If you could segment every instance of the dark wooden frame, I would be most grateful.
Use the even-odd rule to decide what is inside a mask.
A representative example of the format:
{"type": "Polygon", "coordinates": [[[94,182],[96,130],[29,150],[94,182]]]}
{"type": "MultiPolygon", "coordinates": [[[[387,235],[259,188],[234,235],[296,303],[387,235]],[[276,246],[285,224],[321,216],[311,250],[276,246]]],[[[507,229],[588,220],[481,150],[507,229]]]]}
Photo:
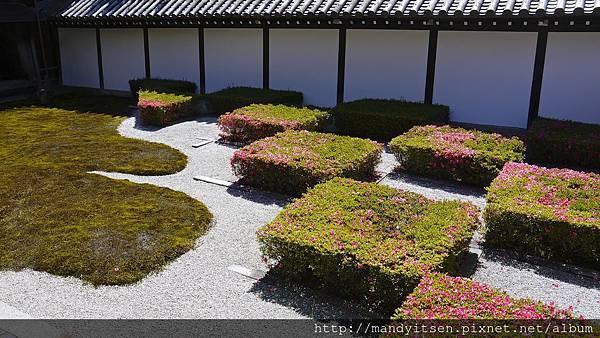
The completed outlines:
{"type": "Polygon", "coordinates": [[[99,83],[100,89],[104,89],[105,88],[104,81],[103,66],[102,53],[102,48],[100,30],[98,27],[95,31],[96,35],[96,41],[97,57],[98,67],[99,79],[99,83]]]}

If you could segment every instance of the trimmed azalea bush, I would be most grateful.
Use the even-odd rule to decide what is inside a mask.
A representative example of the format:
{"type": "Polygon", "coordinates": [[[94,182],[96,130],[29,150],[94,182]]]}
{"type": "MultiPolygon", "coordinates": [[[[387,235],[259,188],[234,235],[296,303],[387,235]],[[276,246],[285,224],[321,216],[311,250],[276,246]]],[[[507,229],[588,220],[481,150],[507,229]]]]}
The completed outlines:
{"type": "Polygon", "coordinates": [[[373,183],[361,182],[343,178],[336,178],[313,187],[301,198],[288,205],[272,222],[258,230],[258,234],[261,250],[271,267],[271,273],[284,278],[304,283],[348,299],[356,300],[372,310],[385,314],[391,314],[395,308],[415,287],[423,275],[430,271],[458,272],[460,260],[466,251],[478,222],[478,212],[476,207],[468,203],[456,201],[433,201],[417,194],[373,183]]]}
{"type": "Polygon", "coordinates": [[[287,194],[298,195],[317,184],[335,177],[346,177],[361,180],[369,180],[375,177],[375,167],[379,161],[383,149],[382,145],[370,140],[314,132],[289,130],[255,142],[235,152],[231,161],[234,173],[239,177],[241,183],[264,189],[287,194]]]}
{"type": "Polygon", "coordinates": [[[392,138],[408,130],[416,125],[439,124],[444,124],[448,122],[449,110],[448,106],[426,104],[399,100],[377,99],[362,99],[355,101],[349,102],[338,105],[334,110],[335,122],[338,133],[352,136],[368,138],[383,141],[388,141],[392,138]]]}
{"type": "Polygon", "coordinates": [[[549,169],[528,164],[511,162],[506,164],[500,174],[488,189],[487,204],[484,214],[487,227],[486,244],[522,253],[540,256],[544,258],[599,269],[600,265],[600,175],[575,171],[568,169],[549,169]]]}
{"type": "Polygon", "coordinates": [[[501,291],[485,284],[479,283],[466,278],[453,277],[440,273],[430,273],[423,278],[414,292],[409,295],[404,303],[395,313],[391,320],[408,320],[413,319],[420,320],[469,319],[487,319],[496,320],[515,319],[522,320],[545,319],[572,319],[576,318],[571,309],[559,309],[552,303],[546,304],[528,299],[516,299],[501,291]]]}
{"type": "Polygon", "coordinates": [[[170,93],[160,93],[149,91],[140,91],[139,96],[138,107],[142,124],[146,125],[161,126],[169,125],[183,117],[192,116],[194,113],[192,108],[193,96],[189,95],[181,95],[170,93]]]}
{"type": "Polygon", "coordinates": [[[290,107],[285,105],[257,104],[236,109],[231,113],[220,116],[219,121],[219,126],[222,132],[220,137],[225,140],[234,142],[249,143],[267,137],[272,136],[279,132],[287,130],[304,130],[315,131],[322,130],[329,116],[327,112],[322,111],[315,109],[290,107]]]}
{"type": "Polygon", "coordinates": [[[507,138],[495,133],[489,133],[445,126],[437,126],[429,125],[414,127],[407,132],[393,139],[389,145],[391,150],[399,162],[402,169],[409,172],[432,177],[459,181],[478,186],[487,186],[498,174],[506,162],[513,161],[524,161],[525,148],[523,142],[516,137],[507,138]]]}
{"type": "Polygon", "coordinates": [[[137,95],[140,90],[153,91],[161,93],[169,93],[192,94],[196,93],[197,85],[193,82],[180,80],[176,80],[152,78],[144,78],[140,79],[133,79],[129,81],[130,90],[136,100],[138,97],[137,95]]]}
{"type": "Polygon", "coordinates": [[[301,106],[303,102],[303,94],[299,92],[293,91],[278,90],[248,87],[231,87],[207,95],[208,100],[214,113],[220,115],[228,112],[232,112],[236,109],[253,104],[264,104],[268,103],[275,104],[283,104],[293,106],[301,106]]]}
{"type": "Polygon", "coordinates": [[[580,167],[600,168],[600,125],[587,124],[568,121],[564,121],[542,118],[536,118],[533,122],[527,133],[527,155],[529,160],[535,162],[568,165],[580,167]]]}

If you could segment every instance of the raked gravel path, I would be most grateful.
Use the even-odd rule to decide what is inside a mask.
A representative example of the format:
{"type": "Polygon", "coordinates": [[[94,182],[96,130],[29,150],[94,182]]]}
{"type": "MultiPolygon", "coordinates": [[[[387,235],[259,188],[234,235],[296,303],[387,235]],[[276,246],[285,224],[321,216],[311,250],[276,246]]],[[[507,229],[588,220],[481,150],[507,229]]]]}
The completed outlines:
{"type": "MultiPolygon", "coordinates": [[[[213,142],[194,148],[205,139],[216,140],[219,134],[215,118],[205,118],[181,123],[157,130],[145,130],[135,125],[135,118],[128,118],[118,129],[123,136],[163,143],[180,150],[188,156],[188,166],[182,171],[172,175],[147,177],[115,173],[99,173],[109,177],[165,187],[184,192],[206,204],[215,217],[215,225],[207,234],[199,239],[196,247],[170,264],[162,271],[152,274],[137,284],[126,286],[92,287],[75,278],[66,278],[32,270],[0,272],[0,302],[33,317],[47,318],[328,318],[360,317],[364,312],[351,304],[299,287],[284,286],[272,281],[258,281],[234,271],[233,266],[265,271],[255,237],[256,229],[268,222],[279,212],[286,202],[276,196],[255,191],[246,191],[195,180],[196,175],[232,182],[236,180],[230,169],[229,160],[236,148],[213,142]]],[[[500,256],[495,256],[483,251],[472,278],[509,291],[511,295],[555,302],[564,307],[573,306],[576,312],[588,318],[600,318],[600,280],[589,277],[583,277],[554,268],[535,265],[500,256]]],[[[380,183],[417,192],[434,199],[455,198],[471,202],[482,208],[485,203],[482,191],[436,181],[389,173],[396,165],[393,156],[386,152],[378,169],[384,176],[380,183]]]]}

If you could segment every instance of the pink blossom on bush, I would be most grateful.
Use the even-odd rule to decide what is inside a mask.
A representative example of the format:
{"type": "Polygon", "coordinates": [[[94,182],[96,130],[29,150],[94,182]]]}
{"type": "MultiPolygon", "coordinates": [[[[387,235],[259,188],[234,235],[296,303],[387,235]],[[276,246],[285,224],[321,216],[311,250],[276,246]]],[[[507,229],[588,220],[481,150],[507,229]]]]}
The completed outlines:
{"type": "Polygon", "coordinates": [[[383,146],[373,141],[343,136],[305,131],[288,130],[252,143],[235,152],[231,160],[231,164],[234,172],[240,179],[242,183],[255,186],[264,189],[290,194],[300,194],[310,187],[316,184],[335,177],[348,177],[360,180],[368,180],[373,178],[375,167],[379,161],[383,146]]]}
{"type": "Polygon", "coordinates": [[[282,105],[274,105],[254,104],[246,107],[239,108],[230,113],[220,116],[218,123],[221,130],[220,137],[225,140],[234,142],[249,143],[267,137],[272,136],[279,132],[287,130],[308,130],[315,131],[321,129],[329,115],[326,112],[305,108],[290,107],[282,105]]]}
{"type": "Polygon", "coordinates": [[[488,190],[487,199],[488,203],[484,215],[488,229],[486,236],[486,242],[491,245],[566,262],[587,265],[591,267],[600,265],[600,252],[597,248],[600,244],[600,174],[580,172],[569,169],[548,168],[522,163],[508,162],[488,190]]]}
{"type": "Polygon", "coordinates": [[[466,278],[454,277],[439,273],[430,273],[423,277],[417,287],[396,312],[392,319],[396,320],[409,319],[551,319],[566,319],[575,318],[571,308],[565,310],[557,308],[553,303],[545,304],[527,299],[515,299],[509,296],[504,292],[466,278]]]}
{"type": "Polygon", "coordinates": [[[524,159],[524,145],[518,138],[505,138],[498,134],[441,126],[428,125],[414,127],[407,132],[393,139],[390,143],[390,148],[404,170],[422,175],[461,181],[472,184],[484,186],[490,183],[500,170],[503,164],[509,161],[516,161],[524,159]]]}

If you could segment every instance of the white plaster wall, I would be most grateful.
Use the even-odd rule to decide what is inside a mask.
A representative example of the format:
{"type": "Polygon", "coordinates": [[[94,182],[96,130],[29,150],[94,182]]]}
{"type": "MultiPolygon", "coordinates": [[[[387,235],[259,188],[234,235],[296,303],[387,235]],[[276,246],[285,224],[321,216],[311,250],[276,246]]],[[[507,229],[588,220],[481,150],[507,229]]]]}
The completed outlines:
{"type": "Polygon", "coordinates": [[[136,78],[141,78],[145,77],[145,63],[143,39],[143,29],[100,29],[102,52],[102,59],[105,89],[122,90],[129,90],[128,80],[136,78]]]}
{"type": "Polygon", "coordinates": [[[428,44],[429,32],[424,31],[367,30],[351,29],[347,31],[344,101],[349,101],[364,98],[379,98],[404,99],[412,101],[422,101],[424,97],[427,68],[428,44]]]}
{"type": "Polygon", "coordinates": [[[600,124],[600,32],[549,32],[542,86],[539,116],[590,123],[600,124]]]}
{"type": "Polygon", "coordinates": [[[262,40],[262,29],[246,29],[206,28],[204,32],[205,70],[206,70],[206,86],[207,92],[217,91],[224,88],[236,86],[262,87],[262,71],[263,65],[262,40]]]}
{"type": "Polygon", "coordinates": [[[434,102],[449,105],[451,110],[450,119],[457,122],[526,128],[535,56],[537,34],[532,32],[439,32],[434,85],[434,102]]]}
{"type": "Polygon", "coordinates": [[[95,29],[75,28],[58,28],[63,85],[70,86],[89,87],[100,88],[99,79],[96,37],[95,29]]]}
{"type": "Polygon", "coordinates": [[[295,90],[303,92],[305,104],[327,107],[336,106],[337,86],[338,30],[332,29],[271,29],[270,34],[270,53],[269,58],[270,68],[269,72],[270,78],[270,87],[274,89],[295,90]]]}
{"type": "Polygon", "coordinates": [[[151,77],[169,79],[184,80],[195,82],[199,88],[200,71],[199,60],[199,48],[198,29],[194,28],[153,28],[148,30],[150,69],[151,77]]]}

